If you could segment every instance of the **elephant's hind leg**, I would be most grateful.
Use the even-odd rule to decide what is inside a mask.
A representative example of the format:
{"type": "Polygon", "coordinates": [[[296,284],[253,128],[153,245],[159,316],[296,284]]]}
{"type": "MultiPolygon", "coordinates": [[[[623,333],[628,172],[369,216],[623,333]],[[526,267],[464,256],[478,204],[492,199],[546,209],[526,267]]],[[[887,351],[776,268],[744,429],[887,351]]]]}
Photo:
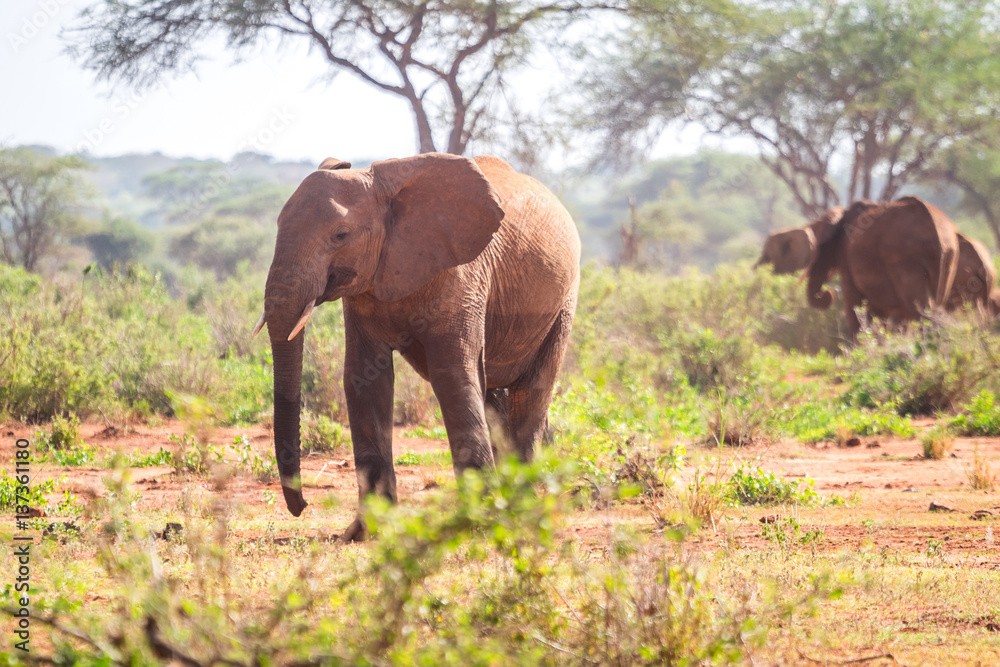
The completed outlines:
{"type": "Polygon", "coordinates": [[[514,449],[523,461],[531,460],[536,442],[545,436],[548,428],[548,412],[553,390],[570,337],[575,303],[571,304],[560,312],[537,354],[533,365],[509,387],[509,439],[514,449]]]}
{"type": "Polygon", "coordinates": [[[897,271],[889,271],[889,276],[896,293],[896,306],[888,315],[901,323],[909,321],[918,321],[935,306],[940,304],[935,304],[935,285],[933,285],[931,271],[919,265],[909,266],[897,271]]]}

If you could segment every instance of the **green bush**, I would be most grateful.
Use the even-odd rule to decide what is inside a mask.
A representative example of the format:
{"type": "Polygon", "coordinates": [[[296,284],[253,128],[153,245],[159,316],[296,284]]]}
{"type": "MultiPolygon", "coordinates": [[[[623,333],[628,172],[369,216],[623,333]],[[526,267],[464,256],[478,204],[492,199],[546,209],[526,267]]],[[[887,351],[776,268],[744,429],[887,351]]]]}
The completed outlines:
{"type": "Polygon", "coordinates": [[[348,420],[343,381],[344,339],[341,301],[323,305],[315,311],[309,322],[304,350],[302,400],[303,407],[317,414],[328,415],[335,421],[347,426],[348,420]]]}
{"type": "Polygon", "coordinates": [[[913,437],[915,432],[912,425],[908,419],[897,414],[893,405],[881,406],[867,410],[844,404],[841,400],[825,401],[811,400],[782,409],[779,414],[786,417],[778,422],[782,431],[803,442],[835,441],[845,432],[859,436],[885,435],[906,438],[913,437]]]}
{"type": "Polygon", "coordinates": [[[394,465],[401,466],[438,466],[443,467],[452,465],[451,451],[437,451],[417,453],[407,451],[396,457],[394,461],[394,465]]]}
{"type": "Polygon", "coordinates": [[[239,468],[250,475],[257,481],[263,484],[267,484],[277,480],[278,476],[277,466],[275,456],[269,451],[262,456],[254,450],[246,436],[236,436],[232,446],[239,458],[239,468]]]}
{"type": "Polygon", "coordinates": [[[940,324],[913,325],[907,333],[885,333],[876,327],[875,333],[860,336],[857,346],[844,358],[843,375],[850,387],[844,395],[850,404],[865,407],[893,404],[900,415],[933,414],[939,411],[955,411],[987,385],[997,382],[992,372],[1000,363],[1000,338],[971,318],[940,324]]]}
{"type": "MultiPolygon", "coordinates": [[[[233,286],[200,285],[196,301],[172,296],[160,275],[136,266],[77,276],[57,276],[56,280],[41,282],[20,269],[0,264],[0,359],[0,417],[35,422],[46,421],[60,414],[73,413],[84,419],[95,415],[120,420],[157,414],[172,415],[169,391],[220,396],[220,413],[230,422],[255,421],[271,407],[270,359],[266,341],[256,339],[238,360],[219,352],[218,332],[204,309],[213,298],[221,300],[237,291],[233,286]]],[[[245,313],[244,338],[257,315],[245,313]]]]}
{"type": "Polygon", "coordinates": [[[971,436],[1000,436],[1000,404],[997,403],[995,393],[984,390],[963,407],[963,413],[954,418],[952,425],[956,432],[962,435],[971,436]]]}
{"type": "Polygon", "coordinates": [[[803,481],[797,479],[785,480],[768,471],[748,463],[740,466],[734,470],[727,483],[730,496],[735,503],[745,505],[813,505],[819,500],[819,496],[813,489],[814,480],[803,481]]]}
{"type": "MultiPolygon", "coordinates": [[[[14,511],[18,505],[18,497],[17,492],[22,487],[14,476],[3,470],[0,474],[0,509],[8,511],[14,511]]],[[[20,500],[27,500],[28,506],[35,508],[45,507],[46,495],[54,493],[56,484],[54,480],[50,479],[42,482],[35,482],[29,485],[29,492],[25,495],[20,496],[20,500]]]]}
{"type": "Polygon", "coordinates": [[[303,420],[301,443],[308,452],[336,453],[350,442],[349,434],[341,424],[333,421],[323,415],[313,415],[308,412],[303,420]]]}
{"type": "Polygon", "coordinates": [[[919,437],[922,447],[924,457],[930,459],[941,459],[953,449],[954,437],[949,424],[939,424],[921,433],[919,437]]]}
{"type": "Polygon", "coordinates": [[[68,418],[57,414],[52,420],[48,432],[37,434],[36,444],[46,450],[69,450],[83,444],[79,431],[80,422],[76,415],[71,414],[68,418]]]}

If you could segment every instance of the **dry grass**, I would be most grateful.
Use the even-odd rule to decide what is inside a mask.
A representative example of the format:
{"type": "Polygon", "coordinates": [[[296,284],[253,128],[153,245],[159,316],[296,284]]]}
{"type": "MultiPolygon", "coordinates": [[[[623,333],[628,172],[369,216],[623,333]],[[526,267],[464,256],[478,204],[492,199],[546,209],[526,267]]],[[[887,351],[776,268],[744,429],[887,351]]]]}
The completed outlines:
{"type": "Polygon", "coordinates": [[[845,447],[849,441],[851,441],[855,436],[853,428],[846,424],[841,423],[836,426],[836,443],[838,447],[845,447]]]}
{"type": "Polygon", "coordinates": [[[954,436],[946,424],[940,424],[920,434],[920,439],[924,457],[930,459],[939,459],[943,458],[952,450],[954,443],[954,436]]]}
{"type": "Polygon", "coordinates": [[[973,465],[966,471],[970,485],[974,490],[989,492],[994,490],[996,478],[989,463],[980,451],[977,444],[974,449],[973,465]]]}
{"type": "Polygon", "coordinates": [[[723,484],[718,481],[712,482],[708,480],[708,474],[701,471],[696,471],[683,497],[683,503],[686,510],[691,516],[706,524],[714,525],[715,519],[721,515],[724,503],[723,484]]]}

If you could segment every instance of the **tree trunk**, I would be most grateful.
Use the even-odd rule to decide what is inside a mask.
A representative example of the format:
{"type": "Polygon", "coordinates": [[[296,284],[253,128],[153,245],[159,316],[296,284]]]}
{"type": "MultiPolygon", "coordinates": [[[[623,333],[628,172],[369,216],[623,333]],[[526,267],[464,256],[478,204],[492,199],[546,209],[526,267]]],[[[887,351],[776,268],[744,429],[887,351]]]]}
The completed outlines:
{"type": "Polygon", "coordinates": [[[413,92],[406,97],[410,102],[413,110],[417,133],[418,153],[425,153],[436,152],[434,141],[432,128],[425,110],[421,99],[413,92]]]}

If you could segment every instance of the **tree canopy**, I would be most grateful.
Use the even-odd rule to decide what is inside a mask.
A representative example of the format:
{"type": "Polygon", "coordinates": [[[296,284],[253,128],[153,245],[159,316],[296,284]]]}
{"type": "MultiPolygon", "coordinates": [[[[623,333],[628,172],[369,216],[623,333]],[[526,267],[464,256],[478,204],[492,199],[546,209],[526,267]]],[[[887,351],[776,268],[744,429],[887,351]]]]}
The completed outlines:
{"type": "Polygon", "coordinates": [[[103,77],[141,85],[150,84],[168,72],[194,69],[200,57],[199,47],[212,35],[223,35],[234,49],[258,48],[269,36],[305,42],[337,72],[347,72],[383,91],[404,98],[411,107],[420,153],[439,150],[462,155],[472,139],[482,137],[496,119],[509,111],[514,93],[503,84],[509,71],[528,57],[537,36],[536,27],[574,18],[589,9],[607,5],[598,0],[253,0],[102,0],[82,12],[76,26],[69,31],[70,50],[103,77]]]}
{"type": "Polygon", "coordinates": [[[956,2],[949,0],[812,0],[761,4],[740,0],[706,0],[687,7],[677,21],[671,11],[636,11],[634,25],[613,45],[607,66],[596,66],[590,98],[592,126],[603,133],[606,156],[630,155],[648,145],[668,121],[693,120],[715,133],[748,137],[758,145],[763,160],[789,187],[803,212],[813,216],[833,205],[860,198],[891,199],[906,185],[927,172],[936,154],[957,140],[979,138],[994,122],[992,115],[1000,102],[1000,7],[992,0],[956,2]]]}
{"type": "Polygon", "coordinates": [[[939,184],[943,182],[958,187],[962,193],[961,209],[967,213],[982,215],[993,238],[994,246],[1000,251],[1000,191],[997,186],[1000,181],[1000,149],[993,146],[1000,146],[1000,132],[994,131],[995,140],[982,142],[969,140],[954,142],[935,159],[924,180],[939,184]]]}
{"type": "Polygon", "coordinates": [[[153,235],[148,231],[129,219],[119,216],[106,219],[98,229],[87,234],[82,239],[98,264],[108,270],[116,265],[124,265],[135,262],[151,251],[153,247],[153,235]]]}
{"type": "Polygon", "coordinates": [[[82,210],[88,199],[78,176],[87,164],[77,157],[46,157],[28,148],[12,149],[0,149],[0,256],[7,263],[21,266],[30,271],[37,270],[40,261],[52,252],[59,237],[69,234],[82,218],[82,210]]]}

